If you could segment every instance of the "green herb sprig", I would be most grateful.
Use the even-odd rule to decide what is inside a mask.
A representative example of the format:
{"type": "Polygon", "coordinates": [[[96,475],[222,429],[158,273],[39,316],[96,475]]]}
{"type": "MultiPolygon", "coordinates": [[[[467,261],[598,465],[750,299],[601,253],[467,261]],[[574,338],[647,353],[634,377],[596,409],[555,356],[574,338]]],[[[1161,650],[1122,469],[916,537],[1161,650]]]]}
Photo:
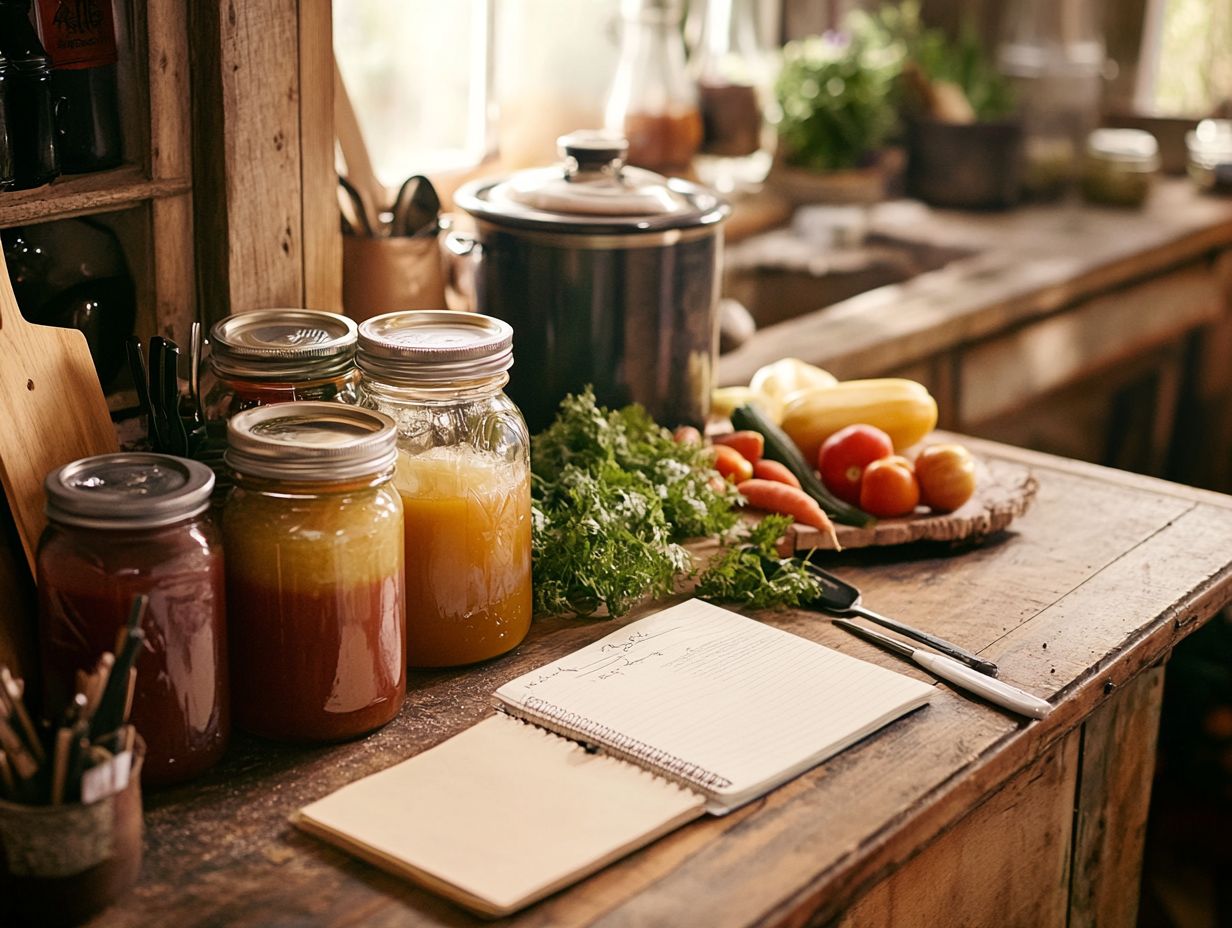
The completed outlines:
{"type": "Polygon", "coordinates": [[[788,516],[770,515],[750,527],[747,536],[738,543],[724,549],[699,578],[695,591],[697,596],[707,600],[737,604],[753,609],[760,609],[778,606],[802,607],[817,599],[822,592],[819,582],[807,570],[802,560],[793,557],[783,558],[777,553],[776,542],[793,523],[788,516]]]}

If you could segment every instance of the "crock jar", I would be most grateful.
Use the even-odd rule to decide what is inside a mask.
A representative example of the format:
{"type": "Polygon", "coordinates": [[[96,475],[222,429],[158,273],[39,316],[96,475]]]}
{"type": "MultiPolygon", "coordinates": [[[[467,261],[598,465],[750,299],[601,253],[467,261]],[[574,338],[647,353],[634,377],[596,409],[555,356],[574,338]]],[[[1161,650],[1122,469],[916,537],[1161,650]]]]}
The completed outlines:
{"type": "Polygon", "coordinates": [[[391,721],[403,704],[405,683],[405,612],[402,503],[392,484],[396,456],[394,423],[381,413],[338,403],[295,402],[246,410],[231,417],[228,428],[229,447],[225,459],[236,480],[224,510],[224,536],[229,547],[227,587],[230,620],[233,702],[237,726],[264,737],[300,741],[332,741],[360,735],[391,721]]]}
{"type": "Polygon", "coordinates": [[[206,513],[215,479],[210,469],[197,462],[152,453],[117,453],[82,459],[51,472],[45,482],[48,521],[37,554],[40,645],[46,710],[53,719],[73,700],[77,670],[92,670],[103,652],[115,650],[118,630],[125,624],[135,595],[150,597],[143,621],[146,644],[136,663],[137,677],[131,720],[148,745],[142,780],[153,785],[179,782],[198,774],[220,758],[228,741],[229,727],[223,557],[220,536],[206,513]]]}
{"type": "Polygon", "coordinates": [[[412,667],[436,667],[468,664],[501,655],[523,641],[532,618],[529,438],[521,412],[503,392],[512,362],[512,328],[505,322],[479,314],[444,311],[397,311],[361,323],[357,361],[363,374],[361,403],[391,416],[398,425],[398,463],[395,481],[405,509],[408,661],[412,667]]]}

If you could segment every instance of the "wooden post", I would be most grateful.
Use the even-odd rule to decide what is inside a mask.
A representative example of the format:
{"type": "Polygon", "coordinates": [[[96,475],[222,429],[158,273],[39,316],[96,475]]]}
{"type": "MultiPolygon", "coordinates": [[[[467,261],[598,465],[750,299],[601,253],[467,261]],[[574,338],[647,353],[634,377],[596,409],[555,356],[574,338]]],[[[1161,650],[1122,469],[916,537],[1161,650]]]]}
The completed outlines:
{"type": "Polygon", "coordinates": [[[1142,672],[1092,714],[1082,727],[1082,755],[1078,785],[1068,926],[1072,927],[1131,928],[1136,924],[1142,864],[1164,681],[1163,666],[1142,672]]]}
{"type": "Polygon", "coordinates": [[[194,208],[198,262],[198,303],[206,323],[232,312],[280,306],[337,310],[341,305],[341,245],[333,170],[332,75],[332,13],[330,0],[268,0],[259,4],[205,0],[192,5],[194,108],[194,208]]]}

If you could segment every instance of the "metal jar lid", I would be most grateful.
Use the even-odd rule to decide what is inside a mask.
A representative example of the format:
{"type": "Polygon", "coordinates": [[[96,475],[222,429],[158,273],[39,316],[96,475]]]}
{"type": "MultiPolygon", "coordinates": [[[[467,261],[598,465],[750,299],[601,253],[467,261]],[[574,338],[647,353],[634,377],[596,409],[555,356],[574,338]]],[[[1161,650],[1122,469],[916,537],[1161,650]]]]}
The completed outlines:
{"type": "Polygon", "coordinates": [[[254,408],[237,413],[228,422],[228,449],[225,454],[225,462],[239,475],[297,482],[339,482],[379,473],[393,466],[396,459],[396,429],[394,421],[384,414],[363,408],[333,402],[293,402],[271,406],[254,408]]]}
{"type": "Polygon", "coordinates": [[[266,380],[287,378],[308,379],[329,376],[344,371],[352,365],[357,334],[356,323],[342,315],[316,310],[287,308],[249,311],[230,316],[217,322],[211,329],[211,366],[217,374],[266,380]]]}
{"type": "Polygon", "coordinates": [[[558,138],[562,161],[555,166],[518,172],[507,178],[471,182],[457,191],[454,202],[473,216],[501,225],[532,230],[597,234],[632,234],[717,225],[730,215],[730,205],[705,186],[624,165],[628,149],[626,138],[588,130],[558,138]]]}
{"type": "Polygon", "coordinates": [[[1141,130],[1126,128],[1102,128],[1091,131],[1087,141],[1087,154],[1093,159],[1125,170],[1147,172],[1158,170],[1160,163],[1157,140],[1151,133],[1141,130]]]}
{"type": "Polygon", "coordinates": [[[359,326],[357,363],[364,376],[375,381],[397,385],[442,385],[486,379],[508,370],[513,364],[511,325],[499,319],[477,313],[443,310],[423,310],[395,312],[373,317],[359,326]]]}
{"type": "Polygon", "coordinates": [[[199,514],[208,508],[215,481],[213,470],[199,462],[156,453],[114,453],[80,459],[51,472],[45,480],[46,514],[52,522],[97,529],[124,529],[153,528],[172,524],[199,514]]]}

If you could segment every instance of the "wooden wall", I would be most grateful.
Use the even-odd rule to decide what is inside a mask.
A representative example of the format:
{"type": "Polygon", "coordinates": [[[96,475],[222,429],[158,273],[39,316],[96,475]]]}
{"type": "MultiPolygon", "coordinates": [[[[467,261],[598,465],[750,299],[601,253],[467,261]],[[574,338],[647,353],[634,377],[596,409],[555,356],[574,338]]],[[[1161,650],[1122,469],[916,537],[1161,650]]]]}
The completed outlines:
{"type": "Polygon", "coordinates": [[[239,4],[229,0],[203,0],[192,5],[194,178],[198,268],[198,301],[204,321],[210,322],[232,312],[265,307],[303,307],[337,310],[341,308],[341,247],[333,157],[332,10],[330,0],[264,0],[239,4]]]}

